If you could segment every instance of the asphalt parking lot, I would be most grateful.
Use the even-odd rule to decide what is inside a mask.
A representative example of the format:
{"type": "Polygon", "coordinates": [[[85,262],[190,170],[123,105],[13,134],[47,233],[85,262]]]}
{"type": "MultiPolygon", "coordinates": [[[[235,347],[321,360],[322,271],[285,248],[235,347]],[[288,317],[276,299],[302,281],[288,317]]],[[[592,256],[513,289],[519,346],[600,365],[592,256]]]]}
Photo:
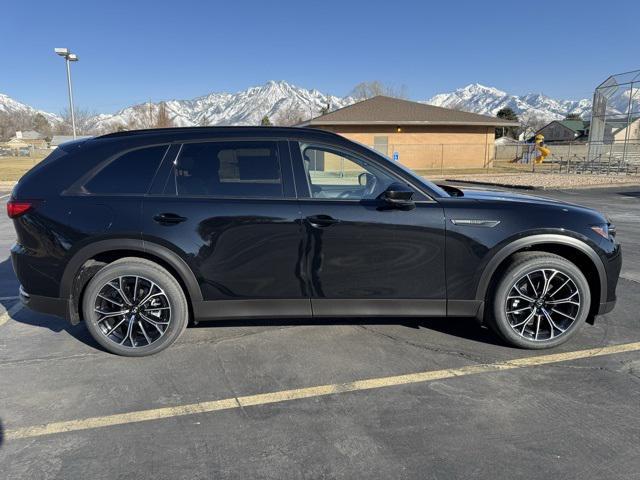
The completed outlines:
{"type": "Polygon", "coordinates": [[[616,310],[583,329],[570,343],[549,351],[535,352],[507,348],[486,330],[465,319],[370,320],[202,324],[188,329],[175,346],[155,356],[137,359],[115,357],[99,349],[82,326],[71,327],[62,320],[16,308],[17,284],[8,257],[14,229],[4,214],[0,219],[0,300],[7,314],[0,316],[0,477],[8,479],[144,478],[157,479],[244,478],[398,478],[619,479],[640,478],[640,187],[543,193],[548,196],[596,207],[613,217],[625,254],[616,310]]]}

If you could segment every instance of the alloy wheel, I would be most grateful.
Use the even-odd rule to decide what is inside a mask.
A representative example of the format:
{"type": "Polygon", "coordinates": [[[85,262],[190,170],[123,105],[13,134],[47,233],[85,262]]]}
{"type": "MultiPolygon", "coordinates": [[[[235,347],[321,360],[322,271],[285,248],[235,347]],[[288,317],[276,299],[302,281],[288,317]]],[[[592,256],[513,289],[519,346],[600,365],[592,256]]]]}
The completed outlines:
{"type": "Polygon", "coordinates": [[[520,336],[530,341],[544,341],[554,339],[564,334],[574,323],[579,316],[581,304],[580,292],[573,279],[565,273],[556,269],[538,269],[524,275],[515,281],[509,292],[505,304],[505,311],[510,327],[520,336]]]}
{"type": "Polygon", "coordinates": [[[142,276],[128,275],[114,278],[103,285],[96,296],[94,303],[94,311],[98,316],[96,323],[100,331],[109,341],[121,346],[131,348],[138,348],[147,346],[156,342],[166,333],[171,321],[171,306],[168,298],[163,289],[154,282],[142,276]]]}

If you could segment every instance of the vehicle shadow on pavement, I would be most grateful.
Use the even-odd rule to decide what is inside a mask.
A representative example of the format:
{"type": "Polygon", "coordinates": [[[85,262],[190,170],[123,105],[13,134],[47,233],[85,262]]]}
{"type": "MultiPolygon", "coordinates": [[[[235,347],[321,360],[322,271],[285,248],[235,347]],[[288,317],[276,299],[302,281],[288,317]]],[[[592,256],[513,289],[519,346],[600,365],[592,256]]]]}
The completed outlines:
{"type": "Polygon", "coordinates": [[[315,319],[303,318],[273,318],[203,321],[189,327],[194,329],[209,328],[234,327],[260,327],[309,326],[332,326],[347,325],[364,326],[387,325],[398,325],[413,329],[424,329],[431,330],[455,337],[481,343],[500,346],[506,346],[489,329],[481,326],[473,318],[439,317],[398,318],[388,317],[374,317],[326,318],[315,319]]]}
{"type": "MultiPolygon", "coordinates": [[[[91,336],[83,324],[73,325],[68,321],[62,318],[38,313],[30,311],[27,307],[12,315],[12,321],[23,324],[36,327],[46,328],[56,333],[64,331],[76,339],[89,346],[102,350],[104,350],[91,336]]],[[[7,302],[1,302],[7,310],[15,304],[15,301],[7,302]]]]}

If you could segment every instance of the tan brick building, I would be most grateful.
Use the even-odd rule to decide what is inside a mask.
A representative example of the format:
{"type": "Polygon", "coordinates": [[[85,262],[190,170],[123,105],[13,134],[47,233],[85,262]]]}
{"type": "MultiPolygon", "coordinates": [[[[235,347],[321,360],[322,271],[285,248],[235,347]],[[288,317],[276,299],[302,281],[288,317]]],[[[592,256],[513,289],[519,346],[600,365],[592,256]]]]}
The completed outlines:
{"type": "Polygon", "coordinates": [[[494,150],[495,128],[518,126],[517,122],[508,121],[494,117],[438,107],[410,101],[381,96],[377,96],[312,119],[300,125],[331,131],[371,147],[390,157],[396,157],[402,163],[415,170],[428,170],[444,168],[479,168],[489,166],[493,163],[494,150]]]}

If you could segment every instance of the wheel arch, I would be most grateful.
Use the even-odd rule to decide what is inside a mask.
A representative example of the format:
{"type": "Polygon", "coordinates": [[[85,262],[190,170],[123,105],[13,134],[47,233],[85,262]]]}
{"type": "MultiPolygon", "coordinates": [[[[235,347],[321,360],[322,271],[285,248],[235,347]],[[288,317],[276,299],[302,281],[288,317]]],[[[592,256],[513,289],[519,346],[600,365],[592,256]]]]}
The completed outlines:
{"type": "Polygon", "coordinates": [[[541,234],[520,238],[506,245],[495,254],[488,263],[481,276],[476,292],[476,300],[485,301],[498,272],[506,266],[510,257],[517,252],[528,251],[540,251],[558,254],[566,258],[576,264],[586,276],[592,295],[592,301],[589,318],[592,318],[598,310],[599,304],[606,301],[606,288],[607,280],[605,267],[601,259],[592,247],[583,241],[576,238],[558,234],[541,234]]]}
{"type": "Polygon", "coordinates": [[[79,308],[82,293],[89,279],[104,265],[120,258],[134,256],[154,261],[168,270],[181,285],[187,298],[190,310],[193,302],[201,302],[203,297],[200,287],[194,274],[190,267],[179,255],[167,248],[158,244],[136,239],[108,239],[93,243],[82,248],[76,252],[68,263],[63,274],[60,289],[60,298],[69,299],[69,318],[73,324],[78,323],[81,319],[79,308]],[[92,269],[90,275],[82,275],[88,267],[92,269]]]}

